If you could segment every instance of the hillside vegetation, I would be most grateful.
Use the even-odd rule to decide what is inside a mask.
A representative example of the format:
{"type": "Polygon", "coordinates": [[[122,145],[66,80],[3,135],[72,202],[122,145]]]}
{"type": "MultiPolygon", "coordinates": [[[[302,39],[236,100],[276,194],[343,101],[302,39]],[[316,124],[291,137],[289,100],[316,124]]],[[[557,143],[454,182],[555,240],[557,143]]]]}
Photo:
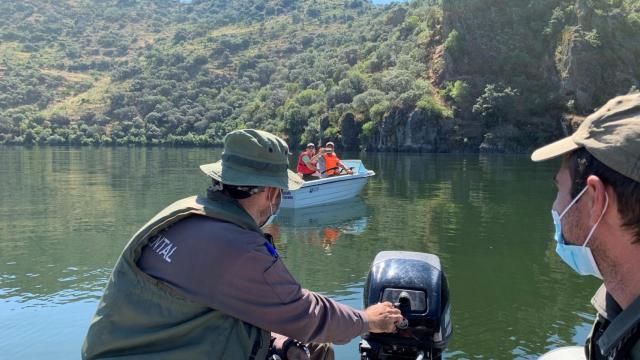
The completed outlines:
{"type": "Polygon", "coordinates": [[[640,0],[465,0],[421,1],[379,6],[360,0],[295,1],[291,0],[197,0],[188,5],[171,0],[33,0],[18,2],[0,2],[0,144],[129,144],[220,145],[225,134],[235,129],[253,127],[279,133],[294,147],[302,143],[334,140],[348,149],[419,151],[523,151],[570,131],[571,120],[588,113],[612,96],[628,92],[640,84],[640,0]]]}

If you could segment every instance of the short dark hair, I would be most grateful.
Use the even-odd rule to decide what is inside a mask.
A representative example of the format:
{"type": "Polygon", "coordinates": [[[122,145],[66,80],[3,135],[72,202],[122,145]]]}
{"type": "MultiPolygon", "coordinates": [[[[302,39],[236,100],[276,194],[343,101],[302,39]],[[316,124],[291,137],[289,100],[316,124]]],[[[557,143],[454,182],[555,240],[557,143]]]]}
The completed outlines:
{"type": "Polygon", "coordinates": [[[606,185],[612,187],[617,197],[618,209],[623,222],[623,227],[632,230],[635,238],[633,243],[640,243],[640,183],[630,178],[625,176],[603,164],[584,148],[580,148],[565,156],[564,161],[568,166],[569,171],[572,183],[571,190],[571,197],[575,198],[586,185],[587,176],[593,175],[597,176],[606,185]]]}
{"type": "Polygon", "coordinates": [[[207,190],[207,198],[213,198],[215,193],[221,193],[234,199],[245,199],[261,191],[264,187],[256,186],[238,186],[234,185],[224,184],[217,180],[212,179],[212,184],[207,190]]]}

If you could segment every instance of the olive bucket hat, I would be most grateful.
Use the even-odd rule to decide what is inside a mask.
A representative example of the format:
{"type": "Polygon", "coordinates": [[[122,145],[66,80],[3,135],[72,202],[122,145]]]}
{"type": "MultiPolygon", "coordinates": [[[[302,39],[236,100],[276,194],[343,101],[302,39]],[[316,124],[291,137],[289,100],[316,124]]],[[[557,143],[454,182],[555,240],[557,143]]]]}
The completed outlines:
{"type": "Polygon", "coordinates": [[[602,163],[621,174],[640,183],[640,93],[616,97],[609,101],[597,111],[586,118],[574,133],[570,136],[537,149],[531,156],[532,161],[541,161],[553,158],[575,150],[579,148],[584,148],[602,163]]]}
{"type": "Polygon", "coordinates": [[[289,190],[295,190],[301,187],[303,183],[302,179],[296,174],[288,169],[289,162],[288,158],[289,152],[287,144],[280,138],[270,133],[264,131],[251,129],[232,131],[224,137],[224,147],[221,160],[216,163],[201,165],[200,169],[209,176],[225,184],[240,186],[250,186],[273,187],[289,190]]]}

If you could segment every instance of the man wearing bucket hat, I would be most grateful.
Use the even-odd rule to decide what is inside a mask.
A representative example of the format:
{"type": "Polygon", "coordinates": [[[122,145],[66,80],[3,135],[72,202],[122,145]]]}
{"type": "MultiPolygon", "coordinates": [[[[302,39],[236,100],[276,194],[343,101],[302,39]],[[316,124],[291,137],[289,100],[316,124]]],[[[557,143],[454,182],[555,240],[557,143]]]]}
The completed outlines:
{"type": "MultiPolygon", "coordinates": [[[[532,155],[532,161],[541,161],[562,156],[562,163],[555,177],[558,192],[552,207],[552,214],[555,226],[556,252],[573,270],[582,275],[592,275],[602,279],[604,283],[591,301],[597,311],[597,317],[585,346],[585,356],[589,359],[640,359],[640,93],[614,98],[593,114],[586,118],[573,135],[538,149],[532,155]]],[[[556,351],[545,355],[547,359],[556,358],[571,351],[556,351]]]]}
{"type": "Polygon", "coordinates": [[[129,241],[115,266],[88,332],[82,350],[82,358],[106,358],[125,357],[165,359],[265,359],[273,354],[285,359],[311,358],[328,359],[333,357],[332,348],[319,343],[345,343],[365,332],[391,332],[403,316],[389,303],[381,303],[359,311],[302,288],[285,267],[270,236],[260,229],[278,211],[282,189],[295,190],[301,186],[302,180],[288,168],[288,147],[284,141],[269,133],[256,130],[238,130],[225,136],[222,160],[200,168],[213,179],[206,198],[195,196],[178,201],[157,214],[129,241]]]}

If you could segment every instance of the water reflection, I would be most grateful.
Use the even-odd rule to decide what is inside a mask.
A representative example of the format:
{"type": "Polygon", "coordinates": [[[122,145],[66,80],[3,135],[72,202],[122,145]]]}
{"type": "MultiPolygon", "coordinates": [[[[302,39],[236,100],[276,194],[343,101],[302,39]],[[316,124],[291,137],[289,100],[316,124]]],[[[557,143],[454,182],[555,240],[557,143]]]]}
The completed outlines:
{"type": "MultiPolygon", "coordinates": [[[[275,235],[281,235],[281,228],[286,228],[288,233],[296,234],[301,233],[306,241],[312,244],[319,245],[328,250],[333,245],[335,245],[338,240],[343,234],[356,235],[360,235],[365,231],[368,220],[368,208],[364,201],[359,197],[355,197],[341,202],[319,206],[296,209],[284,208],[280,210],[270,230],[275,235]]],[[[277,239],[282,236],[276,236],[277,239]]]]}
{"type": "Polygon", "coordinates": [[[371,259],[357,250],[362,244],[371,217],[372,209],[359,196],[348,200],[316,207],[297,209],[282,209],[267,231],[273,235],[279,250],[283,255],[287,266],[301,283],[305,287],[345,301],[352,300],[356,301],[356,307],[360,307],[362,282],[371,259]]]}

